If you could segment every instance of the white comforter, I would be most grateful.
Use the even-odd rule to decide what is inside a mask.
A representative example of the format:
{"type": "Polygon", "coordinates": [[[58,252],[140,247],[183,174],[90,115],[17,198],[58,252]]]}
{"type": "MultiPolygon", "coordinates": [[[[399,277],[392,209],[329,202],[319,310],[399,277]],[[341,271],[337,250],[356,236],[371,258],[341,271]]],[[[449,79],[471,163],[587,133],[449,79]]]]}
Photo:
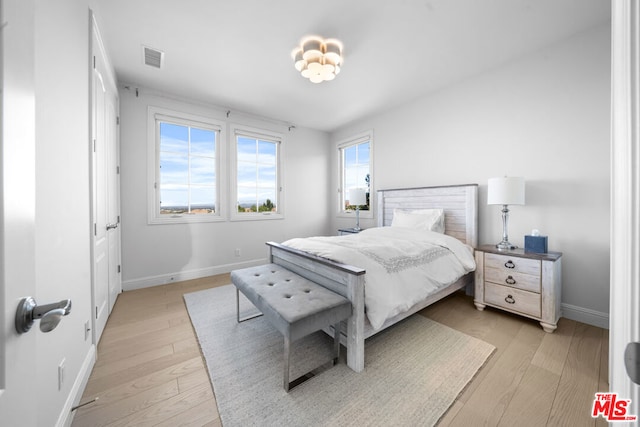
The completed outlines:
{"type": "Polygon", "coordinates": [[[439,289],[454,282],[463,275],[476,269],[472,249],[453,237],[439,233],[400,227],[381,227],[364,230],[358,234],[343,236],[298,238],[285,241],[284,245],[336,261],[365,269],[365,305],[368,318],[373,328],[377,330],[381,327],[385,320],[407,310],[411,307],[439,289]]]}

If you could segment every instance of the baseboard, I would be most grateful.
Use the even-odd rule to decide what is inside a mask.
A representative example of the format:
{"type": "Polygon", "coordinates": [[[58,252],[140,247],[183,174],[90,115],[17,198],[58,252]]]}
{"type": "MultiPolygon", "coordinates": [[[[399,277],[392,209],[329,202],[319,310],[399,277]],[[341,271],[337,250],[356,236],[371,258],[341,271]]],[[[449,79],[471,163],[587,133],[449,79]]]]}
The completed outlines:
{"type": "Polygon", "coordinates": [[[562,317],[577,321],[594,326],[606,329],[609,329],[609,314],[568,304],[561,304],[562,313],[562,317]]]}
{"type": "Polygon", "coordinates": [[[154,276],[150,276],[137,279],[123,281],[122,286],[123,291],[127,291],[161,285],[167,284],[180,281],[189,280],[226,273],[236,269],[251,267],[264,264],[268,262],[266,258],[264,259],[258,259],[223,265],[198,269],[177,272],[154,276]]]}
{"type": "MultiPolygon", "coordinates": [[[[236,269],[251,267],[267,263],[267,258],[245,261],[237,263],[184,271],[123,281],[122,286],[123,290],[127,291],[172,283],[180,281],[189,280],[226,273],[236,269]]],[[[569,304],[561,303],[562,317],[605,329],[609,328],[609,314],[569,304]]]]}
{"type": "Polygon", "coordinates": [[[70,427],[73,420],[72,408],[79,404],[80,400],[85,389],[96,360],[96,345],[91,345],[88,353],[75,380],[67,399],[56,424],[57,427],[70,427]]]}

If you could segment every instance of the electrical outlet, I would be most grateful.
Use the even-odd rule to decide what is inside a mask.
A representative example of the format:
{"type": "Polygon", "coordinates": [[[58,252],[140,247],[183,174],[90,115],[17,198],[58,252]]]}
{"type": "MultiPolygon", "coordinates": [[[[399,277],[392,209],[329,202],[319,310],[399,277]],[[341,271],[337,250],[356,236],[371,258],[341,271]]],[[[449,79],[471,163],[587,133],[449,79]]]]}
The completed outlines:
{"type": "Polygon", "coordinates": [[[58,366],[58,391],[62,390],[63,382],[64,384],[65,366],[65,360],[64,357],[58,366]]]}
{"type": "Polygon", "coordinates": [[[234,252],[234,253],[236,257],[240,257],[241,255],[241,250],[240,248],[236,248],[234,252]]]}

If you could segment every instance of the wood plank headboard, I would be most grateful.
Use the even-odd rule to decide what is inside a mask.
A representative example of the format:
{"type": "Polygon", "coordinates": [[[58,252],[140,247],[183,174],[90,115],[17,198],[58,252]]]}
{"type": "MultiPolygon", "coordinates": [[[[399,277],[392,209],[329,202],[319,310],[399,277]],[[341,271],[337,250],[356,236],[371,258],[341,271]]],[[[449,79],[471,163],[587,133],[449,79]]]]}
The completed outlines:
{"type": "Polygon", "coordinates": [[[478,243],[478,184],[473,184],[462,185],[442,186],[401,189],[377,190],[377,197],[378,208],[377,213],[377,226],[390,226],[393,218],[393,212],[396,208],[406,210],[442,208],[445,213],[445,234],[455,237],[470,246],[477,247],[478,243]]]}

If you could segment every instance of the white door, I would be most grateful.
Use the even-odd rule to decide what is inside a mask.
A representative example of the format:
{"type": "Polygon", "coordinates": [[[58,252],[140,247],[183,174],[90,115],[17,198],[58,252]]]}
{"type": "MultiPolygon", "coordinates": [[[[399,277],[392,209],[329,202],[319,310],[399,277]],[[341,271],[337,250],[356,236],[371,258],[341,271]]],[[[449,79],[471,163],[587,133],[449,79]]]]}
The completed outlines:
{"type": "MultiPolygon", "coordinates": [[[[98,68],[94,65],[93,76],[93,103],[92,107],[93,113],[92,137],[93,141],[93,162],[92,166],[93,176],[93,224],[94,228],[93,245],[93,267],[94,341],[97,345],[106,324],[109,312],[108,298],[109,280],[109,246],[107,228],[107,200],[105,196],[107,191],[107,154],[105,132],[106,115],[105,102],[105,89],[102,76],[98,68]]],[[[96,55],[93,59],[97,62],[96,55]]]]}
{"type": "Polygon", "coordinates": [[[35,286],[34,234],[35,228],[35,109],[34,76],[34,0],[0,0],[0,25],[4,25],[0,31],[0,74],[2,102],[0,108],[0,183],[3,188],[0,205],[0,311],[0,324],[2,337],[0,344],[0,417],[2,425],[37,425],[35,409],[38,405],[38,391],[33,389],[32,379],[36,369],[36,348],[37,330],[20,335],[15,330],[14,319],[17,306],[21,297],[34,296],[35,286]]]}
{"type": "Polygon", "coordinates": [[[93,256],[94,343],[98,343],[116,299],[121,290],[120,260],[119,197],[118,103],[117,90],[107,64],[107,58],[95,22],[93,22],[92,43],[93,74],[92,79],[92,137],[93,147],[92,176],[93,256]]]}
{"type": "Polygon", "coordinates": [[[106,192],[108,229],[107,234],[109,249],[108,284],[108,291],[109,313],[112,310],[118,295],[122,289],[120,268],[120,214],[119,191],[120,186],[119,177],[118,114],[118,99],[115,95],[114,90],[106,90],[106,122],[105,127],[106,143],[106,164],[107,186],[106,192]]]}

